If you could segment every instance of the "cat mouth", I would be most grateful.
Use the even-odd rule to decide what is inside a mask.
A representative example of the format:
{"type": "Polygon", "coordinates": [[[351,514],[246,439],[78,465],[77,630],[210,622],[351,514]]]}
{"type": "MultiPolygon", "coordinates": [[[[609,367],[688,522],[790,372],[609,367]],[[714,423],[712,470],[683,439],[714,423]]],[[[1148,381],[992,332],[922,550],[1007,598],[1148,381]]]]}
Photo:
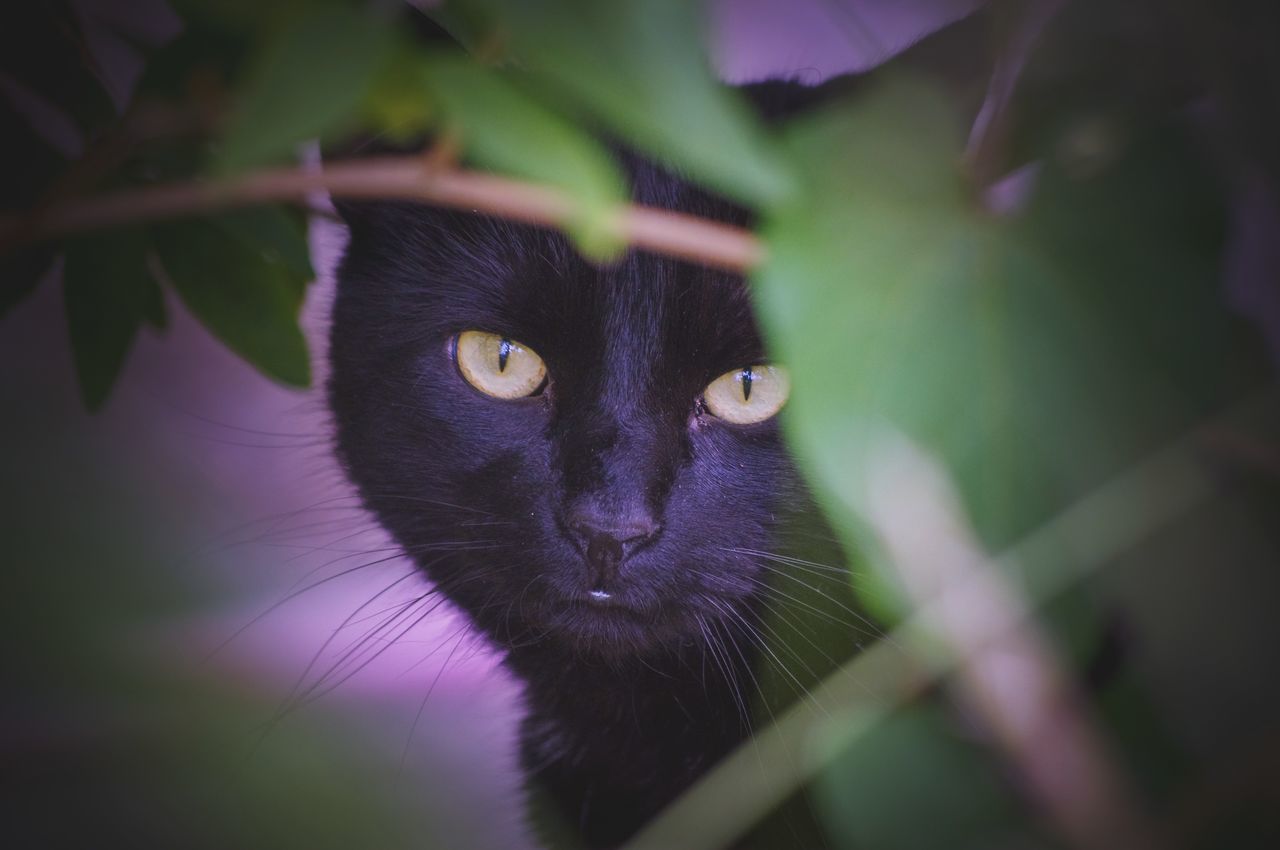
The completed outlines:
{"type": "Polygon", "coordinates": [[[633,607],[618,599],[613,592],[599,588],[588,590],[578,603],[600,608],[628,608],[633,607]]]}
{"type": "Polygon", "coordinates": [[[562,600],[553,617],[557,630],[576,636],[587,635],[602,630],[610,633],[623,632],[634,632],[638,635],[655,627],[661,619],[660,611],[650,606],[638,605],[621,592],[595,589],[576,593],[562,600]]]}
{"type": "Polygon", "coordinates": [[[641,622],[649,622],[655,619],[655,612],[641,607],[627,601],[621,594],[601,589],[594,589],[569,599],[569,605],[572,610],[589,616],[593,615],[608,618],[626,618],[641,622]]]}

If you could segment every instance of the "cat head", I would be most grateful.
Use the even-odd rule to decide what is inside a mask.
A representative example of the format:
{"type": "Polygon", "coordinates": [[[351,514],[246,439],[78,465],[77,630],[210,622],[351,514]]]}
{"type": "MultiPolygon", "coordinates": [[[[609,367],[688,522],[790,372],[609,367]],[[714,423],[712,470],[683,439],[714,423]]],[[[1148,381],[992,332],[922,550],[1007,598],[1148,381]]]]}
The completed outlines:
{"type": "MultiPolygon", "coordinates": [[[[742,277],[634,250],[610,265],[592,265],[559,233],[472,214],[403,203],[342,204],[352,234],[340,271],[332,325],[329,394],[340,456],[368,507],[434,582],[501,646],[544,642],[592,655],[644,654],[696,640],[711,623],[743,616],[765,581],[754,553],[771,547],[779,520],[804,497],[771,412],[786,391],[771,364],[742,277]],[[754,385],[756,416],[715,405],[716,381],[740,403],[754,385]]],[[[745,212],[636,157],[625,157],[635,201],[738,224],[746,223],[745,212]]]]}

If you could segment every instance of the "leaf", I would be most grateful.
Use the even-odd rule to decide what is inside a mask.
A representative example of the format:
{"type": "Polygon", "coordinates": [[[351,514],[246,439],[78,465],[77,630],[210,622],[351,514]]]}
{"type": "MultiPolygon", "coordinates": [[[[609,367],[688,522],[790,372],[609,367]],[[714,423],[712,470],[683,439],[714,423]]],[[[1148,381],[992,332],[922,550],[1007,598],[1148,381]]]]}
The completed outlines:
{"type": "Polygon", "coordinates": [[[497,44],[498,27],[492,17],[492,10],[485,8],[485,3],[459,2],[446,1],[422,7],[422,13],[428,17],[456,43],[472,54],[480,54],[492,50],[497,44]]]}
{"type": "Polygon", "coordinates": [[[299,297],[295,274],[279,259],[272,259],[236,236],[224,220],[216,217],[156,227],[156,245],[163,267],[182,300],[217,338],[269,377],[293,386],[307,387],[311,378],[307,344],[298,323],[299,297]]]}
{"type": "MultiPolygon", "coordinates": [[[[907,709],[882,721],[873,734],[859,736],[852,745],[844,741],[836,723],[819,746],[843,751],[816,781],[813,795],[817,809],[839,847],[896,850],[1004,846],[1018,821],[1012,799],[978,749],[958,738],[937,709],[926,705],[907,709]]],[[[1025,841],[1007,846],[1027,846],[1025,841]]]]}
{"type": "Polygon", "coordinates": [[[168,313],[164,293],[158,281],[151,275],[151,285],[147,287],[141,307],[141,315],[145,322],[158,331],[166,330],[168,326],[168,313]]]}
{"type": "Polygon", "coordinates": [[[438,106],[422,84],[421,68],[423,51],[418,44],[405,44],[394,51],[392,56],[382,65],[361,107],[361,122],[368,125],[380,138],[399,145],[421,144],[421,139],[428,133],[437,117],[438,106]]]}
{"type": "Polygon", "coordinates": [[[224,142],[220,164],[229,171],[287,157],[300,142],[323,135],[353,118],[384,62],[394,51],[395,33],[388,21],[367,12],[337,7],[325,9],[303,17],[279,33],[257,61],[241,95],[224,142]]]}
{"type": "Polygon", "coordinates": [[[594,0],[470,0],[457,4],[471,11],[465,17],[488,16],[501,28],[495,38],[509,43],[518,62],[581,106],[631,143],[692,173],[694,177],[729,196],[754,204],[774,203],[788,196],[793,189],[793,175],[768,134],[762,129],[738,94],[716,80],[705,58],[700,5],[682,0],[653,0],[643,3],[601,3],[594,0]]]}
{"type": "Polygon", "coordinates": [[[75,239],[68,244],[63,274],[64,299],[72,350],[83,402],[90,411],[98,410],[107,398],[148,309],[157,287],[147,267],[148,244],[143,233],[136,231],[106,233],[75,239]]]}
{"type": "Polygon", "coordinates": [[[459,55],[430,56],[425,62],[426,83],[450,120],[461,129],[465,145],[482,165],[568,190],[579,204],[574,231],[587,253],[602,258],[619,251],[624,245],[604,229],[605,218],[626,199],[622,177],[612,158],[599,142],[529,96],[511,76],[485,68],[459,55]]]}
{"type": "Polygon", "coordinates": [[[290,208],[279,206],[257,206],[229,212],[218,216],[216,224],[251,250],[257,251],[265,261],[278,265],[290,278],[296,298],[295,308],[300,307],[307,287],[316,277],[310,258],[310,252],[300,214],[290,208]]]}
{"type": "Polygon", "coordinates": [[[849,104],[796,126],[790,136],[794,160],[808,172],[804,199],[767,217],[770,259],[756,280],[766,330],[794,378],[785,424],[800,461],[848,544],[865,545],[857,520],[866,495],[866,456],[884,425],[904,432],[943,459],[988,550],[999,551],[1107,478],[1262,379],[1261,358],[1250,354],[1251,340],[1227,315],[1216,288],[1221,246],[1221,199],[1204,177],[1205,167],[1171,124],[1117,151],[1099,173],[1074,176],[1053,161],[1045,163],[1030,206],[1023,216],[1002,221],[976,209],[959,173],[961,134],[934,89],[909,81],[888,79],[849,104]]]}
{"type": "Polygon", "coordinates": [[[34,245],[14,250],[8,253],[0,254],[0,320],[33,293],[53,265],[56,255],[54,247],[47,245],[34,245]]]}

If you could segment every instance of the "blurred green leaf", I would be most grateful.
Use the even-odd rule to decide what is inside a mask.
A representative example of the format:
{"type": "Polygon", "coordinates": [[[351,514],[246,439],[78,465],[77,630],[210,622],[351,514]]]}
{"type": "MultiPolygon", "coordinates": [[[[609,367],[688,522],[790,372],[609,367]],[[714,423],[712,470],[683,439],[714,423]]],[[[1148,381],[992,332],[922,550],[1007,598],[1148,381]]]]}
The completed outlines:
{"type": "Polygon", "coordinates": [[[424,7],[422,11],[459,45],[473,54],[498,47],[499,29],[493,17],[493,9],[467,0],[453,2],[447,1],[424,7]]]}
{"type": "Polygon", "coordinates": [[[464,6],[473,14],[488,14],[500,27],[494,37],[510,47],[518,62],[584,107],[628,141],[691,172],[693,176],[729,196],[754,204],[774,203],[788,196],[793,190],[793,176],[767,133],[759,126],[738,94],[717,82],[706,60],[701,4],[679,0],[653,0],[643,3],[600,3],[593,0],[457,0],[446,7],[464,6]]]}
{"type": "Polygon", "coordinates": [[[68,243],[63,274],[64,298],[72,351],[84,404],[91,412],[101,407],[118,375],[139,328],[150,310],[159,288],[147,267],[148,244],[144,234],[138,231],[111,232],[78,238],[68,243]]]}
{"type": "Polygon", "coordinates": [[[174,287],[188,308],[223,342],[269,377],[293,386],[308,386],[310,379],[310,366],[306,342],[298,323],[300,300],[296,275],[280,258],[271,258],[236,235],[236,227],[217,217],[156,227],[156,244],[161,261],[174,287]]]}
{"type": "Polygon", "coordinates": [[[11,523],[9,558],[18,568],[6,588],[5,640],[23,645],[0,660],[9,733],[0,762],[7,840],[30,847],[326,848],[417,848],[450,846],[439,840],[450,825],[426,783],[400,775],[398,730],[381,738],[387,720],[320,705],[294,715],[263,736],[262,725],[279,708],[276,689],[225,658],[201,660],[207,649],[184,624],[217,621],[217,613],[240,597],[222,583],[235,560],[206,560],[187,536],[206,522],[192,512],[211,495],[206,483],[138,462],[138,451],[109,451],[68,424],[66,414],[40,396],[5,418],[7,441],[24,447],[7,458],[0,506],[11,523]],[[177,493],[159,484],[182,481],[177,493]]]}
{"type": "Polygon", "coordinates": [[[574,234],[589,255],[604,258],[619,251],[624,245],[604,231],[604,218],[626,199],[623,180],[612,158],[599,142],[532,98],[510,75],[481,66],[460,55],[443,55],[425,59],[425,74],[428,86],[445,111],[448,120],[462,131],[465,148],[484,166],[568,190],[579,205],[573,224],[574,234]]]}
{"type": "Polygon", "coordinates": [[[422,83],[422,63],[423,51],[420,45],[407,43],[399,46],[381,67],[374,80],[361,108],[362,120],[381,137],[398,144],[418,144],[433,126],[437,117],[438,107],[433,96],[422,83]]]}
{"type": "Polygon", "coordinates": [[[865,454],[884,425],[899,429],[943,458],[988,549],[998,551],[1124,466],[1260,379],[1262,360],[1248,355],[1250,340],[1228,319],[1216,286],[1221,246],[1221,201],[1172,126],[1114,151],[1091,169],[1046,162],[1028,211],[1005,220],[982,211],[961,180],[961,134],[935,90],[906,80],[888,80],[847,105],[796,126],[790,135],[794,159],[809,171],[805,199],[778,210],[765,222],[771,258],[758,277],[763,322],[794,375],[794,394],[784,420],[802,463],[844,533],[851,536],[864,493],[865,454]]]}
{"type": "Polygon", "coordinates": [[[140,306],[140,312],[144,321],[156,330],[161,331],[166,330],[168,326],[168,313],[164,293],[157,279],[149,272],[151,284],[143,295],[143,300],[140,306]]]}
{"type": "Polygon", "coordinates": [[[31,295],[52,266],[57,254],[53,246],[46,245],[35,245],[18,249],[8,253],[0,254],[0,319],[31,295]]]}
{"type": "MultiPolygon", "coordinates": [[[[996,838],[1009,839],[1018,820],[1016,800],[1002,784],[981,750],[957,737],[936,708],[924,705],[908,708],[883,720],[872,734],[858,734],[851,744],[842,738],[836,718],[820,746],[843,751],[815,781],[814,800],[838,847],[883,850],[918,850],[1003,846],[996,838]]],[[[1025,840],[1012,846],[1031,846],[1025,840]]]]}
{"type": "MultiPolygon", "coordinates": [[[[965,237],[962,189],[953,165],[960,135],[941,99],[928,86],[891,80],[790,129],[793,159],[807,170],[804,196],[778,209],[764,222],[770,260],[756,276],[761,318],[777,357],[790,365],[794,390],[783,420],[800,462],[847,543],[859,508],[859,479],[868,440],[881,419],[918,421],[945,412],[933,425],[955,424],[955,410],[962,410],[973,389],[938,373],[969,355],[937,350],[944,342],[920,318],[920,313],[944,320],[959,316],[955,302],[965,291],[946,277],[960,273],[950,258],[965,237]]],[[[904,609],[891,584],[875,584],[866,600],[880,600],[876,615],[890,621],[904,609]]]]}
{"type": "Polygon", "coordinates": [[[394,52],[395,34],[390,21],[361,9],[328,8],[300,18],[271,41],[252,69],[236,107],[223,146],[220,163],[230,171],[288,156],[300,142],[326,134],[352,119],[382,66],[394,52]]]}

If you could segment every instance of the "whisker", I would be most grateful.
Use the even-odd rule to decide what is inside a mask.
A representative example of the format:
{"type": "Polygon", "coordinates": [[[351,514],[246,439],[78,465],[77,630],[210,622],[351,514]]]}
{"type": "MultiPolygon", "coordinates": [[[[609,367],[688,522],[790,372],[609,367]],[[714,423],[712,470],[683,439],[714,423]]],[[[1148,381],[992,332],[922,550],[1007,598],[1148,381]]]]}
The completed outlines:
{"type": "MultiPolygon", "coordinates": [[[[399,557],[398,553],[393,555],[381,558],[355,566],[314,582],[299,589],[287,591],[285,596],[272,604],[239,627],[229,636],[222,641],[201,660],[202,664],[208,662],[249,629],[286,604],[301,595],[327,583],[364,569],[391,561],[399,557]]],[[[397,581],[401,581],[415,573],[411,573],[397,581]]]]}
{"type": "MultiPolygon", "coordinates": [[[[458,631],[459,636],[453,647],[430,684],[419,705],[409,731],[401,757],[398,772],[403,773],[415,733],[429,699],[442,677],[450,662],[470,630],[470,624],[465,624],[458,631]]],[[[413,667],[420,665],[425,658],[417,662],[413,667]]],[[[435,650],[425,657],[433,655],[435,650]]]]}
{"type": "Polygon", "coordinates": [[[825,593],[821,589],[786,571],[765,563],[758,563],[757,565],[773,574],[785,577],[818,594],[854,618],[856,622],[845,622],[831,614],[786,593],[780,589],[766,583],[760,583],[763,587],[800,605],[811,611],[843,625],[853,627],[866,636],[875,639],[888,638],[888,634],[879,626],[863,614],[849,607],[839,600],[825,593]]]}
{"type": "MultiPolygon", "coordinates": [[[[292,703],[313,669],[344,628],[363,611],[375,602],[378,598],[391,591],[399,584],[419,574],[415,569],[398,578],[376,593],[354,610],[322,644],[310,660],[298,678],[283,705],[287,706],[292,703]]],[[[277,716],[273,718],[272,723],[279,719],[279,710],[277,716]]]]}

